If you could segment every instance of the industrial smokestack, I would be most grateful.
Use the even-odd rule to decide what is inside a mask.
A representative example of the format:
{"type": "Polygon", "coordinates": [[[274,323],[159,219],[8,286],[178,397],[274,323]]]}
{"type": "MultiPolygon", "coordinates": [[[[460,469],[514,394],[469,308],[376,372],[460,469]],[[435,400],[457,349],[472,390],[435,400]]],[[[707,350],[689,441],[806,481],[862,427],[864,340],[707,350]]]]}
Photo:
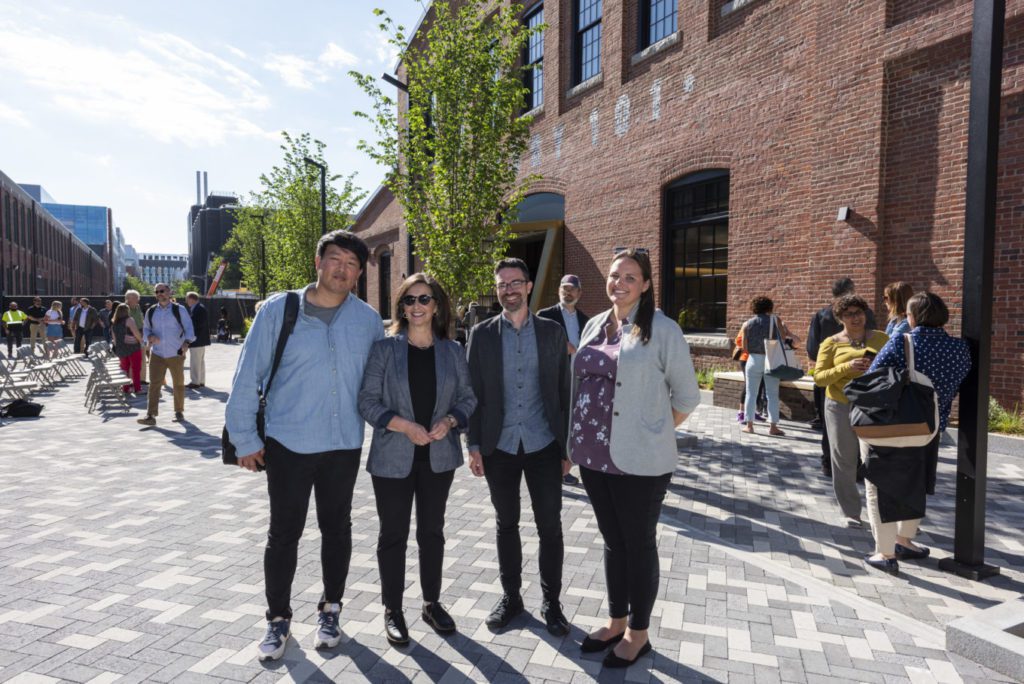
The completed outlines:
{"type": "Polygon", "coordinates": [[[196,206],[202,205],[201,188],[200,171],[196,170],[196,206]]]}
{"type": "Polygon", "coordinates": [[[209,194],[208,189],[208,174],[204,170],[203,175],[203,192],[204,202],[208,198],[209,194]]]}

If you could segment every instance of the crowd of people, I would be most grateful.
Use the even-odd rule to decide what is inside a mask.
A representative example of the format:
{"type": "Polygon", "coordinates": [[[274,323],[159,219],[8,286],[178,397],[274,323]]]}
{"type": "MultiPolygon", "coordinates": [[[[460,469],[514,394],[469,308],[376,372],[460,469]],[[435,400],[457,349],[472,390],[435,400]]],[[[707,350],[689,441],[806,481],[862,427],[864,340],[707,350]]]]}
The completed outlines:
{"type": "MultiPolygon", "coordinates": [[[[604,667],[626,668],[652,649],[648,629],[660,582],[656,526],[677,459],[675,430],[699,404],[700,395],[687,342],[678,325],[655,307],[650,257],[642,247],[615,251],[609,260],[604,289],[609,308],[589,319],[576,307],[582,287],[578,277],[567,274],[559,285],[560,304],[533,315],[528,305],[533,286],[528,265],[516,258],[501,259],[493,270],[499,313],[472,325],[464,350],[451,333],[452,305],[441,284],[425,273],[412,274],[399,287],[388,333],[375,310],[352,294],[368,259],[368,247],[353,233],[336,231],[321,238],[315,258],[317,280],[297,293],[273,295],[259,310],[243,345],[226,410],[226,427],[242,468],[266,471],[270,516],[264,559],[268,625],[257,652],[261,661],[282,658],[291,633],[291,588],[310,495],[315,490],[323,575],[314,646],[329,649],[341,641],[340,616],[352,549],[351,508],[366,424],[372,432],[366,467],[371,477],[380,527],[377,550],[385,638],[399,648],[410,641],[404,606],[406,548],[415,515],[423,622],[442,635],[458,628],[441,595],[446,507],[455,472],[467,458],[470,473],[485,480],[495,515],[500,597],[484,621],[491,630],[505,630],[525,609],[522,593],[521,486],[524,479],[539,539],[538,568],[543,623],[552,635],[568,635],[570,626],[559,602],[563,588],[562,480],[576,464],[603,540],[608,620],[582,640],[582,653],[605,652],[604,667]],[[288,299],[295,296],[297,313],[288,317],[288,299]]],[[[824,446],[844,524],[862,525],[858,469],[868,475],[867,509],[877,545],[866,564],[893,573],[898,559],[923,558],[929,551],[912,543],[917,519],[898,520],[906,492],[889,485],[879,450],[862,446],[851,428],[845,384],[873,368],[906,366],[901,333],[906,335],[920,371],[934,374],[944,429],[953,397],[970,364],[965,344],[942,331],[949,312],[934,293],[913,294],[900,282],[886,289],[891,335],[875,329],[871,310],[846,279],[835,283],[833,304],[815,316],[808,338],[816,384],[823,390],[824,446]]],[[[752,432],[760,387],[765,389],[770,434],[781,436],[779,382],[770,372],[765,349],[775,341],[792,346],[795,339],[767,297],[756,297],[738,338],[745,360],[744,432],[752,432]]],[[[938,437],[910,462],[921,462],[921,492],[933,485],[938,437]]]]}

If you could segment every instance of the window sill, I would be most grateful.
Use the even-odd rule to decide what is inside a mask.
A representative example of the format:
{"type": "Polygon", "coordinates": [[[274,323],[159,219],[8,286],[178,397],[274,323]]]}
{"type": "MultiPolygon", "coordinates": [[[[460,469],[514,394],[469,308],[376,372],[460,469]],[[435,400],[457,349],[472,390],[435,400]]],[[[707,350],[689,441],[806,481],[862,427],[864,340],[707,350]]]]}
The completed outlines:
{"type": "Polygon", "coordinates": [[[521,117],[531,116],[535,120],[544,113],[544,106],[545,105],[541,104],[523,113],[521,117]]]}
{"type": "Polygon", "coordinates": [[[566,98],[572,98],[582,94],[592,89],[599,87],[603,82],[603,73],[600,73],[587,80],[582,82],[566,91],[566,98]]]}
{"type": "Polygon", "coordinates": [[[658,54],[679,43],[681,39],[681,30],[676,32],[664,38],[635,54],[631,58],[631,65],[634,66],[658,54]]]}
{"type": "Polygon", "coordinates": [[[730,337],[723,333],[710,333],[684,332],[684,336],[691,349],[697,349],[709,351],[720,351],[722,350],[731,351],[732,347],[733,341],[730,337]]]}
{"type": "Polygon", "coordinates": [[[724,17],[752,3],[754,0],[731,0],[722,6],[721,12],[721,16],[724,17]]]}

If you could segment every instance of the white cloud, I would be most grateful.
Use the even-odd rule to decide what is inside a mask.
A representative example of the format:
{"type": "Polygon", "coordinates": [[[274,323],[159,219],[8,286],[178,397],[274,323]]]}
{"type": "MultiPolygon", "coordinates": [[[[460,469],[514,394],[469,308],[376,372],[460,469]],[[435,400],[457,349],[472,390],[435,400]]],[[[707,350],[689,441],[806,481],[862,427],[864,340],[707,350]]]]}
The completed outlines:
{"type": "Polygon", "coordinates": [[[285,84],[293,88],[307,90],[313,88],[315,84],[327,82],[339,71],[343,72],[358,64],[359,60],[355,55],[333,42],[329,42],[323,51],[315,61],[298,55],[274,53],[268,55],[263,64],[264,68],[279,75],[285,84]]]}
{"type": "Polygon", "coordinates": [[[319,57],[319,62],[327,67],[336,68],[346,68],[354,66],[358,63],[357,57],[350,52],[339,46],[333,42],[329,42],[325,49],[319,57]]]}
{"type": "Polygon", "coordinates": [[[387,35],[379,31],[368,31],[367,35],[373,47],[374,54],[380,64],[390,71],[398,60],[399,54],[398,48],[391,44],[387,35]]]}
{"type": "Polygon", "coordinates": [[[11,124],[27,128],[31,127],[31,123],[24,113],[10,106],[0,102],[0,123],[11,124]]]}
{"type": "Polygon", "coordinates": [[[44,32],[10,23],[0,26],[0,74],[13,74],[27,84],[46,92],[57,107],[83,119],[133,128],[167,143],[176,142],[195,147],[222,143],[231,136],[275,137],[250,119],[250,114],[266,109],[270,104],[258,80],[234,65],[178,36],[166,33],[152,33],[117,18],[105,25],[112,34],[93,43],[81,38],[70,39],[48,30],[44,32]]]}
{"type": "Polygon", "coordinates": [[[312,89],[314,81],[323,81],[315,63],[295,55],[270,54],[264,63],[265,68],[278,74],[288,86],[299,89],[312,89]]]}

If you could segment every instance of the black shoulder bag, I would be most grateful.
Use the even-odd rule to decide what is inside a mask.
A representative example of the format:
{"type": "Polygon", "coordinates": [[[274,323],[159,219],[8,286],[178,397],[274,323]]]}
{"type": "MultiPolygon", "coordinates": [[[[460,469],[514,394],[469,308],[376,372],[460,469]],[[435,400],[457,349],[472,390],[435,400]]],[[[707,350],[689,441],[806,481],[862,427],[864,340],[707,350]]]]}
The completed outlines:
{"type": "MultiPolygon", "coordinates": [[[[259,403],[256,417],[257,431],[261,439],[265,439],[265,418],[266,398],[275,375],[280,364],[287,341],[295,326],[297,320],[299,307],[299,294],[289,291],[286,296],[284,317],[277,341],[270,375],[259,393],[259,403]]],[[[238,460],[237,450],[230,440],[226,424],[222,432],[222,460],[225,465],[238,465],[238,460]]]]}

